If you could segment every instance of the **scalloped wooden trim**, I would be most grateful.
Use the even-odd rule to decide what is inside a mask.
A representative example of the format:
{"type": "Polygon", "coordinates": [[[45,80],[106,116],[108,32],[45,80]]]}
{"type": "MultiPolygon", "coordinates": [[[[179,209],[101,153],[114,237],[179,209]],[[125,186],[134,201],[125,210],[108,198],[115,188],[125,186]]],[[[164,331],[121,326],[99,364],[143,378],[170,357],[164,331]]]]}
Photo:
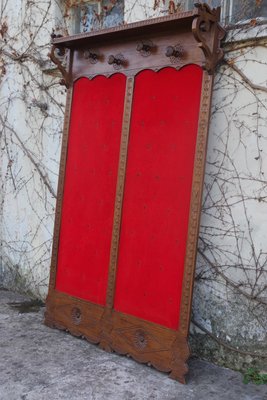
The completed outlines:
{"type": "Polygon", "coordinates": [[[185,67],[189,65],[199,65],[191,62],[186,62],[188,63],[183,63],[176,65],[171,64],[167,64],[163,66],[157,67],[158,66],[152,67],[142,68],[123,71],[123,70],[111,72],[112,73],[107,73],[95,74],[93,75],[89,73],[87,74],[82,73],[81,75],[75,75],[77,76],[73,79],[73,83],[77,82],[78,80],[82,78],[86,78],[90,80],[92,80],[99,76],[103,76],[107,78],[109,78],[116,74],[122,74],[126,76],[127,77],[135,77],[140,73],[143,71],[148,70],[155,72],[159,72],[164,69],[167,68],[171,68],[178,71],[185,67]]]}

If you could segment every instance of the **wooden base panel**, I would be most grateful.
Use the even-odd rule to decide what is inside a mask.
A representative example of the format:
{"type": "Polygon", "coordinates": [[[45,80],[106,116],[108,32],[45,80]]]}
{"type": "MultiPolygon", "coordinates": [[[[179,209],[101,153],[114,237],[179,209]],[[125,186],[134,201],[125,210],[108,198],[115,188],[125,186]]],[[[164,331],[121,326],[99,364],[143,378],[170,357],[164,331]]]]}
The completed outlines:
{"type": "Polygon", "coordinates": [[[57,291],[52,291],[48,297],[45,315],[45,324],[49,327],[67,331],[75,336],[84,338],[90,342],[98,345],[103,350],[129,356],[138,362],[150,365],[160,371],[168,373],[171,378],[185,384],[185,375],[188,371],[188,367],[186,363],[190,354],[187,338],[182,336],[181,333],[135,317],[117,312],[113,310],[78,299],[69,296],[57,291]]]}

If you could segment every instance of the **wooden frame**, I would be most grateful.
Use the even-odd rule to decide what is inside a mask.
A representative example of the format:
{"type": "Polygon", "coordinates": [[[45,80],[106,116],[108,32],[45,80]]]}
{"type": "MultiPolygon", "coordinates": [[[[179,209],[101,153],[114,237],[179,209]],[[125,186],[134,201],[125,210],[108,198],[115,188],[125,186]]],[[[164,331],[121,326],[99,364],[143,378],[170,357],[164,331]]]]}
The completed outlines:
{"type": "Polygon", "coordinates": [[[108,351],[115,351],[121,354],[127,354],[142,363],[147,363],[162,371],[170,373],[170,377],[184,383],[184,376],[188,370],[186,362],[189,356],[188,337],[200,214],[202,192],[214,70],[223,55],[219,45],[225,33],[219,24],[220,9],[210,9],[206,4],[198,4],[193,11],[96,32],[54,39],[50,57],[59,68],[64,78],[64,83],[68,88],[61,157],[51,267],[49,290],[46,305],[45,322],[48,326],[69,331],[73,335],[82,337],[108,351]],[[178,69],[188,64],[195,64],[204,68],[192,187],[191,199],[181,304],[179,330],[173,330],[157,324],[115,311],[113,306],[123,198],[132,100],[135,76],[139,72],[145,69],[159,70],[169,66],[178,69]],[[116,195],[106,305],[102,306],[62,293],[55,289],[65,172],[67,154],[73,83],[81,77],[93,78],[97,75],[111,76],[117,69],[127,76],[122,132],[116,195]],[[63,66],[57,53],[63,54],[67,49],[69,56],[68,69],[63,66]],[[122,60],[117,64],[106,62],[110,54],[117,56],[123,54],[122,60]],[[169,53],[176,53],[166,57],[165,50],[170,46],[169,53]],[[137,58],[136,47],[138,43],[139,54],[137,58]]]}

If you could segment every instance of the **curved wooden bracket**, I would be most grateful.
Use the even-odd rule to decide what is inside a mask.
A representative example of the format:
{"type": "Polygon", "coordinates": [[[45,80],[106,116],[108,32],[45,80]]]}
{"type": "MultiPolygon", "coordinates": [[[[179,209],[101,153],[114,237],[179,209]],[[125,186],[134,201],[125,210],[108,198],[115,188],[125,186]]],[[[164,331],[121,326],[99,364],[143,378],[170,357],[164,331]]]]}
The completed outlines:
{"type": "Polygon", "coordinates": [[[192,31],[195,38],[199,43],[198,45],[202,50],[206,59],[205,63],[204,68],[209,74],[213,74],[216,66],[223,57],[223,51],[220,47],[220,42],[224,37],[226,33],[225,31],[219,23],[220,19],[220,7],[213,9],[207,4],[199,3],[194,4],[198,9],[198,13],[196,17],[193,21],[192,27],[192,31]]]}
{"type": "Polygon", "coordinates": [[[61,47],[59,48],[58,46],[54,45],[52,45],[51,51],[48,55],[51,60],[57,67],[61,73],[63,77],[63,78],[60,82],[61,84],[66,86],[68,89],[70,86],[70,75],[63,65],[59,58],[58,58],[56,54],[56,50],[59,50],[57,51],[62,52],[62,55],[65,55],[66,49],[61,47]]]}

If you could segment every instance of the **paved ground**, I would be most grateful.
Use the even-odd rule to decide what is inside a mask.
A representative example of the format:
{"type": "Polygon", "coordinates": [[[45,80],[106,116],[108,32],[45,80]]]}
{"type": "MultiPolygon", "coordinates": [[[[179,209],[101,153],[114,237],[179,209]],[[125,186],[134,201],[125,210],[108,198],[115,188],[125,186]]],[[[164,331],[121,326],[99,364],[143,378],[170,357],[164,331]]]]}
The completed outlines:
{"type": "Polygon", "coordinates": [[[21,308],[19,303],[28,299],[23,296],[0,289],[0,400],[55,400],[59,399],[78,400],[196,400],[267,400],[267,386],[243,385],[241,374],[198,360],[191,360],[190,365],[190,372],[187,385],[182,385],[169,379],[166,375],[146,366],[135,363],[133,360],[113,354],[108,354],[102,351],[95,346],[62,332],[50,329],[42,324],[44,307],[33,309],[21,308]]]}

